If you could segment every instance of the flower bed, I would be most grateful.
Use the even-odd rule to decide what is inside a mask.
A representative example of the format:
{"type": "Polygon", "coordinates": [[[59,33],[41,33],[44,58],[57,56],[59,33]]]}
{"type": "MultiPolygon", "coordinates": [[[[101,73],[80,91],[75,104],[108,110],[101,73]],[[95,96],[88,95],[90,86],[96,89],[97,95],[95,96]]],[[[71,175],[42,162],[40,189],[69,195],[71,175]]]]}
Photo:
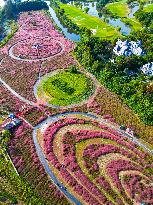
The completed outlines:
{"type": "Polygon", "coordinates": [[[16,168],[20,175],[26,179],[32,186],[38,194],[39,196],[43,198],[44,202],[44,204],[57,204],[61,205],[61,200],[63,204],[70,204],[62,193],[58,191],[57,187],[52,184],[51,180],[49,180],[47,175],[42,164],[41,163],[36,152],[35,146],[32,137],[32,130],[27,124],[23,123],[19,128],[17,128],[14,134],[9,143],[8,150],[10,156],[16,168]]]}
{"type": "Polygon", "coordinates": [[[15,57],[17,57],[24,60],[25,59],[32,60],[36,60],[36,59],[40,60],[42,59],[46,59],[50,57],[54,56],[61,53],[64,48],[62,48],[62,44],[60,44],[60,42],[53,40],[55,39],[49,38],[40,38],[34,39],[36,38],[32,38],[29,40],[22,41],[16,44],[12,51],[15,57]]]}
{"type": "Polygon", "coordinates": [[[74,44],[68,40],[61,34],[55,29],[48,16],[41,12],[32,12],[30,16],[27,12],[21,14],[19,20],[18,19],[19,29],[13,37],[4,47],[0,48],[0,52],[3,58],[2,62],[0,65],[0,74],[2,79],[12,88],[18,93],[22,96],[31,101],[36,102],[33,92],[33,87],[39,76],[41,76],[53,70],[60,68],[65,68],[71,65],[76,63],[72,56],[69,55],[70,51],[72,51],[74,47],[74,44]],[[53,57],[49,60],[48,57],[53,57]],[[30,61],[32,60],[38,60],[36,61],[30,61]]]}
{"type": "MultiPolygon", "coordinates": [[[[148,172],[150,168],[147,159],[148,154],[140,150],[139,147],[116,131],[95,120],[72,117],[65,117],[49,125],[43,133],[44,142],[43,146],[46,156],[50,163],[58,172],[62,176],[65,183],[72,187],[73,191],[81,196],[82,200],[90,204],[94,204],[89,199],[95,200],[96,198],[95,204],[111,204],[117,203],[122,204],[126,203],[131,204],[135,202],[140,203],[140,196],[127,194],[127,187],[123,185],[122,180],[126,175],[124,172],[128,171],[129,173],[134,171],[144,175],[151,181],[148,172]],[[80,129],[81,125],[90,127],[91,125],[103,130],[80,129]],[[57,151],[55,144],[60,146],[57,151]],[[84,190],[86,193],[85,197],[83,196],[84,190]]],[[[143,200],[147,202],[151,200],[149,195],[145,198],[143,194],[143,200]]],[[[147,187],[147,183],[144,181],[144,187],[147,187]]],[[[140,189],[142,185],[138,184],[139,188],[140,189]]],[[[128,187],[133,191],[133,188],[128,187]]],[[[148,193],[151,193],[150,188],[148,193]]]]}

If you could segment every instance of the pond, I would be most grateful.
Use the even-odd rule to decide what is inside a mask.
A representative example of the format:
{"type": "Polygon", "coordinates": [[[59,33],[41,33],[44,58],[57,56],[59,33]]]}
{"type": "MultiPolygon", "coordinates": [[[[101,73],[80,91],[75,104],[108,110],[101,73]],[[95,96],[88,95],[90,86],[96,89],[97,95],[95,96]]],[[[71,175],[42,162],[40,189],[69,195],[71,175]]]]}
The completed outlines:
{"type": "Polygon", "coordinates": [[[139,7],[139,4],[136,2],[134,2],[130,4],[130,7],[131,11],[128,16],[130,18],[134,18],[134,13],[138,11],[139,7]]]}
{"type": "MultiPolygon", "coordinates": [[[[129,35],[131,31],[130,27],[123,22],[122,22],[120,18],[111,18],[111,17],[107,15],[102,15],[101,17],[98,13],[96,6],[97,2],[78,2],[82,5],[82,9],[86,8],[87,6],[89,9],[88,14],[92,16],[94,16],[98,17],[102,19],[107,19],[109,25],[110,25],[117,28],[119,27],[121,28],[120,32],[124,35],[129,35]]],[[[139,5],[138,4],[134,2],[135,3],[132,3],[130,7],[131,9],[131,11],[129,15],[129,18],[133,18],[134,17],[134,13],[139,9],[139,5]]],[[[74,1],[71,1],[67,4],[74,5],[74,1]]]]}
{"type": "Polygon", "coordinates": [[[77,42],[78,41],[80,41],[80,36],[79,34],[75,34],[75,33],[69,31],[69,29],[62,24],[58,18],[54,10],[50,5],[50,2],[49,1],[45,1],[49,7],[49,11],[51,15],[51,16],[58,27],[60,28],[67,39],[77,42]]]}

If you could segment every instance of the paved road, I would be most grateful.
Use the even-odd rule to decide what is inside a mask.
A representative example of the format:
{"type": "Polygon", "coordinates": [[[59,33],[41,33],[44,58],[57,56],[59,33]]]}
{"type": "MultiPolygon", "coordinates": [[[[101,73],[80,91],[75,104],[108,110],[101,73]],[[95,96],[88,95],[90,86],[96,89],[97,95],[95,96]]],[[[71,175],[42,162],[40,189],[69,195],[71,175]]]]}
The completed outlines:
{"type": "MultiPolygon", "coordinates": [[[[36,148],[38,155],[47,173],[50,177],[51,179],[58,188],[62,192],[75,204],[78,205],[82,205],[74,196],[70,194],[64,186],[58,180],[48,165],[48,164],[43,153],[39,144],[37,140],[36,131],[42,124],[52,120],[58,120],[60,116],[64,115],[75,114],[79,114],[89,116],[95,119],[97,119],[99,118],[103,123],[121,133],[126,137],[127,137],[132,141],[141,147],[152,155],[153,155],[153,151],[148,148],[147,146],[142,143],[136,138],[122,131],[118,128],[114,126],[110,123],[103,119],[95,115],[88,113],[74,112],[68,113],[70,112],[62,114],[57,114],[57,115],[52,117],[48,117],[47,120],[46,120],[35,127],[34,126],[33,134],[33,138],[36,148]]],[[[6,83],[0,77],[0,83],[1,83],[14,95],[22,101],[33,106],[37,106],[32,102],[26,99],[20,95],[15,91],[6,83]]],[[[15,47],[17,43],[10,48],[9,53],[10,57],[11,57],[17,60],[27,61],[31,61],[33,60],[26,59],[22,59],[18,57],[14,56],[13,52],[13,48],[15,47]]],[[[96,85],[99,86],[99,83],[96,78],[94,78],[91,74],[86,72],[87,75],[90,76],[96,85]]],[[[26,121],[26,119],[23,119],[24,121],[30,125],[29,122],[26,121]]],[[[40,60],[46,60],[49,58],[44,58],[40,60]]],[[[3,58],[0,63],[1,64],[3,60],[3,58]]],[[[64,50],[63,46],[62,44],[62,47],[64,50]]],[[[41,73],[41,69],[40,67],[40,71],[41,73]]],[[[40,78],[40,74],[39,72],[39,76],[40,78]]],[[[60,52],[59,56],[61,54],[60,52]]],[[[36,59],[39,60],[41,59],[36,59]]]]}
{"type": "MultiPolygon", "coordinates": [[[[153,150],[151,150],[145,145],[137,139],[137,138],[130,135],[122,131],[116,127],[114,126],[110,123],[109,123],[105,120],[100,119],[103,123],[107,125],[116,130],[122,134],[126,137],[130,138],[128,139],[134,142],[142,148],[148,152],[152,155],[153,155],[153,150]]],[[[7,84],[0,78],[0,83],[4,84],[2,85],[4,86],[14,95],[22,101],[33,106],[36,106],[36,104],[26,99],[20,95],[15,91],[7,84]]],[[[57,106],[56,108],[58,108],[57,106]]]]}
{"type": "Polygon", "coordinates": [[[115,126],[107,121],[99,117],[98,117],[101,122],[106,125],[117,131],[123,135],[123,136],[128,138],[128,139],[136,144],[146,151],[150,154],[153,155],[153,150],[149,149],[148,147],[135,137],[129,134],[124,131],[120,130],[117,126],[115,126]]]}

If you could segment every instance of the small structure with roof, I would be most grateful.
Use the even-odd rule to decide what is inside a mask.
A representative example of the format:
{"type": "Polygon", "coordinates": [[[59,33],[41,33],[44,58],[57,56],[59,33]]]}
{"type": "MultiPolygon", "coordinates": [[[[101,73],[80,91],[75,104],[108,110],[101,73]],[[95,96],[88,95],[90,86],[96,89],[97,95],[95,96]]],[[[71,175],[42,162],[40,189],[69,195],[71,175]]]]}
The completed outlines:
{"type": "Polygon", "coordinates": [[[16,127],[20,125],[21,124],[21,120],[14,115],[16,114],[10,113],[8,116],[8,117],[7,121],[3,127],[5,130],[11,130],[16,127]]]}
{"type": "Polygon", "coordinates": [[[151,63],[148,63],[142,66],[140,69],[145,75],[148,75],[153,76],[153,62],[149,62],[151,63]]]}
{"type": "Polygon", "coordinates": [[[15,118],[15,114],[13,113],[11,113],[7,116],[11,119],[14,119],[15,118]]]}

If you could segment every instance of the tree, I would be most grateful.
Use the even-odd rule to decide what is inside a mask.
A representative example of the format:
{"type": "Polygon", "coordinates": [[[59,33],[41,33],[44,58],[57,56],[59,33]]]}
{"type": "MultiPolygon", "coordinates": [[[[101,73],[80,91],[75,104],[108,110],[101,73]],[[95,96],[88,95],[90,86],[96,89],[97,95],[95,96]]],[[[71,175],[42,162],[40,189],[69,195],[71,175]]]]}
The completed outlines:
{"type": "Polygon", "coordinates": [[[4,7],[4,15],[6,19],[13,19],[15,16],[15,7],[12,2],[11,0],[8,0],[4,7]]]}
{"type": "Polygon", "coordinates": [[[84,10],[85,13],[88,13],[89,9],[88,7],[85,7],[84,10]]]}

